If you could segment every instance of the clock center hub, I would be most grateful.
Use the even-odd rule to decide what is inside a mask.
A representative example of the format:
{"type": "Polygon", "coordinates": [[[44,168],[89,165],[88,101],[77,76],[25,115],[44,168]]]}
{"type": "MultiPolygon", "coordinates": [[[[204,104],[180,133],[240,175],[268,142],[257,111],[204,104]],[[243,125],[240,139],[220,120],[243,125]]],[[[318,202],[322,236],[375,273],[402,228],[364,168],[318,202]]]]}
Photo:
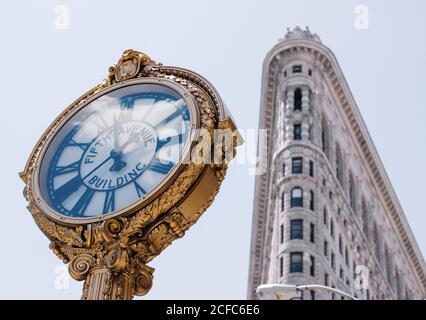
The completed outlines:
{"type": "Polygon", "coordinates": [[[138,121],[131,121],[124,123],[119,123],[105,130],[94,139],[83,155],[80,166],[80,176],[84,184],[89,188],[101,191],[105,191],[119,188],[133,181],[142,174],[153,158],[157,147],[157,136],[153,127],[146,122],[138,121]]]}

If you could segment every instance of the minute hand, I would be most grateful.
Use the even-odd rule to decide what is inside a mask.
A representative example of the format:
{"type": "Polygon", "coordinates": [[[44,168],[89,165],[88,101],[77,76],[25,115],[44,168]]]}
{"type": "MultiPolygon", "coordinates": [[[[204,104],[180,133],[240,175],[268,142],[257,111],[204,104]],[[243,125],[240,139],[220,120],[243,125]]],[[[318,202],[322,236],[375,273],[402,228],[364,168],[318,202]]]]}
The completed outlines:
{"type": "Polygon", "coordinates": [[[124,149],[129,145],[133,143],[138,143],[140,140],[140,132],[136,132],[135,131],[131,132],[129,137],[128,140],[119,147],[118,150],[115,151],[119,152],[123,152],[124,149]]]}
{"type": "Polygon", "coordinates": [[[107,162],[111,159],[112,159],[111,155],[107,158],[97,166],[93,169],[87,174],[83,177],[82,176],[82,180],[84,180],[94,172],[97,170],[107,162]]]}

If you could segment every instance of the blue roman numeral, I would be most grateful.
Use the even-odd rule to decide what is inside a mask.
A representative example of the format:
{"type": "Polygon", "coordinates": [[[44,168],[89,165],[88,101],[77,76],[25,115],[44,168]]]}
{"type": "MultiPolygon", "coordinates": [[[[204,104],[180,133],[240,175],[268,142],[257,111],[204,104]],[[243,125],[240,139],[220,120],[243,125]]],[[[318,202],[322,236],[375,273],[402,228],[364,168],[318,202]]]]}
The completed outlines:
{"type": "Polygon", "coordinates": [[[81,161],[77,161],[65,166],[56,166],[53,173],[55,176],[64,174],[72,172],[77,171],[79,170],[80,162],[81,161]]]}
{"type": "Polygon", "coordinates": [[[148,169],[162,174],[165,175],[170,171],[174,164],[175,163],[168,162],[170,163],[164,163],[159,160],[152,160],[154,161],[150,163],[148,167],[148,169]]]}
{"type": "Polygon", "coordinates": [[[135,181],[134,180],[134,184],[139,198],[146,194],[146,191],[135,181]]]}
{"type": "Polygon", "coordinates": [[[132,108],[134,106],[135,96],[131,95],[130,96],[126,96],[121,98],[121,105],[126,108],[132,108]]]}
{"type": "Polygon", "coordinates": [[[181,144],[183,140],[183,134],[179,134],[179,135],[165,138],[167,139],[161,140],[159,139],[158,138],[156,151],[160,150],[164,145],[169,145],[181,144]]]}
{"type": "Polygon", "coordinates": [[[112,191],[107,191],[105,195],[105,199],[103,209],[103,214],[104,214],[115,211],[115,190],[110,190],[112,191]]]}
{"type": "Polygon", "coordinates": [[[73,193],[81,186],[82,182],[79,176],[77,176],[67,182],[52,193],[55,200],[59,203],[61,203],[66,199],[73,193]]]}
{"type": "Polygon", "coordinates": [[[89,188],[87,188],[87,189],[76,203],[72,209],[71,212],[78,216],[82,216],[86,210],[95,192],[95,191],[89,188]]]}
{"type": "Polygon", "coordinates": [[[79,147],[84,151],[89,147],[90,143],[84,143],[76,142],[75,140],[71,139],[68,143],[69,146],[75,146],[79,147]]]}
{"type": "Polygon", "coordinates": [[[94,112],[94,113],[91,120],[96,125],[98,133],[99,134],[106,130],[108,128],[108,124],[106,123],[104,119],[98,112],[94,112]]]}
{"type": "Polygon", "coordinates": [[[184,116],[184,110],[186,109],[178,108],[176,111],[171,114],[155,125],[155,128],[157,128],[161,126],[166,124],[174,119],[180,115],[184,116]]]}

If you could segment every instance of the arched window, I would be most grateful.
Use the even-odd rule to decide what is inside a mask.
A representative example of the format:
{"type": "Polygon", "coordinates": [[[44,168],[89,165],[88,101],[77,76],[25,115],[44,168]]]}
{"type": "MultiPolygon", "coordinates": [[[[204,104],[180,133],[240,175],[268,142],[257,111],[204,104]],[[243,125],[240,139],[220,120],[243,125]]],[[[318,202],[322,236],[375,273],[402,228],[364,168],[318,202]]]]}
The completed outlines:
{"type": "Polygon", "coordinates": [[[294,111],[301,111],[302,109],[302,90],[299,88],[297,88],[294,93],[294,111]]]}
{"type": "Polygon", "coordinates": [[[368,226],[369,220],[369,215],[367,210],[368,210],[366,205],[365,200],[366,199],[362,198],[362,220],[363,230],[368,240],[369,238],[368,226]]]}
{"type": "Polygon", "coordinates": [[[296,187],[292,189],[291,194],[291,207],[303,207],[303,191],[300,187],[296,187]]]}
{"type": "Polygon", "coordinates": [[[285,209],[285,194],[284,190],[281,194],[281,211],[284,211],[285,209]]]}
{"type": "Polygon", "coordinates": [[[378,229],[376,224],[374,224],[373,231],[373,241],[374,249],[377,260],[381,263],[380,244],[381,246],[379,235],[378,229]]]}
{"type": "Polygon", "coordinates": [[[356,215],[357,212],[356,203],[356,195],[355,184],[354,179],[352,173],[350,173],[349,184],[349,197],[350,205],[356,215]]]}
{"type": "Polygon", "coordinates": [[[336,144],[336,162],[335,167],[336,173],[336,177],[342,187],[343,188],[344,188],[344,184],[343,180],[344,174],[343,167],[343,163],[341,150],[338,144],[336,144]]]}
{"type": "Polygon", "coordinates": [[[329,144],[330,138],[328,125],[326,117],[323,114],[322,121],[322,125],[321,140],[321,144],[322,150],[329,159],[329,144]]]}

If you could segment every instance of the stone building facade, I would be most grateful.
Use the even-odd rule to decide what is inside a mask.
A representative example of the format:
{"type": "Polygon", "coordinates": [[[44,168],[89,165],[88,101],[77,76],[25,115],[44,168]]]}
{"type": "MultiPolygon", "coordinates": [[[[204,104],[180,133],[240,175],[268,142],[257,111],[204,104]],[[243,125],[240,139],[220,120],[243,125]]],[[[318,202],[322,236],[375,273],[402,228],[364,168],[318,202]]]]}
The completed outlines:
{"type": "MultiPolygon", "coordinates": [[[[426,295],[426,273],[425,262],[412,233],[338,63],[332,51],[324,46],[317,35],[297,27],[275,45],[264,60],[260,117],[260,128],[268,130],[268,137],[265,144],[259,146],[259,155],[262,163],[267,169],[265,174],[256,177],[248,292],[248,299],[256,299],[256,288],[261,284],[273,283],[302,285],[317,284],[336,288],[361,299],[424,299],[426,295]]],[[[304,295],[304,299],[338,299],[343,298],[326,291],[320,290],[308,292],[304,295]]]]}

